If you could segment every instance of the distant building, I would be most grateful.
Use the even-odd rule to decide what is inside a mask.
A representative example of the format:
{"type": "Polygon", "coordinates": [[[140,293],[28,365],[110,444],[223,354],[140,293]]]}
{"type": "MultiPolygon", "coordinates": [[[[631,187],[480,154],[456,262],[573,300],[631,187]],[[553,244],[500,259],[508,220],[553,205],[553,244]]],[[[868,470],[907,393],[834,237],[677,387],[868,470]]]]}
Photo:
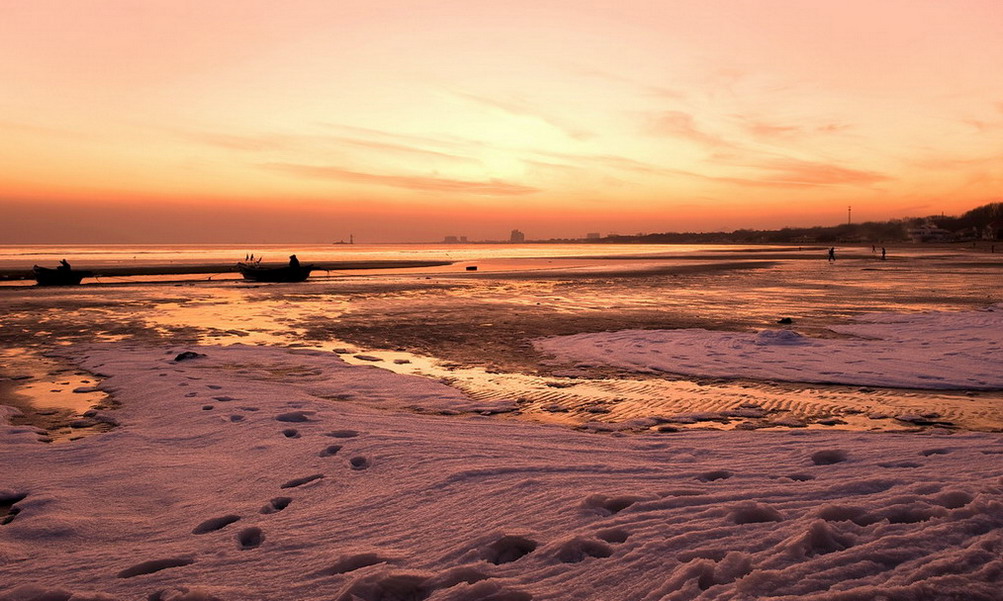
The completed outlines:
{"type": "Polygon", "coordinates": [[[510,240],[511,243],[521,243],[525,241],[525,234],[518,230],[519,229],[515,229],[511,231],[510,240]]]}
{"type": "Polygon", "coordinates": [[[459,243],[467,243],[468,241],[467,236],[459,236],[459,243]]]}
{"type": "Polygon", "coordinates": [[[459,241],[458,237],[453,235],[448,235],[446,236],[445,236],[443,241],[444,243],[453,244],[458,243],[459,241]]]}
{"type": "Polygon", "coordinates": [[[906,233],[913,242],[940,242],[949,241],[953,238],[953,234],[947,230],[936,226],[933,222],[928,220],[920,226],[908,228],[906,233]]]}
{"type": "Polygon", "coordinates": [[[589,240],[597,240],[601,239],[601,234],[597,232],[591,232],[586,234],[586,239],[589,240]]]}
{"type": "Polygon", "coordinates": [[[987,225],[983,230],[982,237],[986,240],[999,240],[1003,239],[1003,221],[996,221],[987,225]]]}

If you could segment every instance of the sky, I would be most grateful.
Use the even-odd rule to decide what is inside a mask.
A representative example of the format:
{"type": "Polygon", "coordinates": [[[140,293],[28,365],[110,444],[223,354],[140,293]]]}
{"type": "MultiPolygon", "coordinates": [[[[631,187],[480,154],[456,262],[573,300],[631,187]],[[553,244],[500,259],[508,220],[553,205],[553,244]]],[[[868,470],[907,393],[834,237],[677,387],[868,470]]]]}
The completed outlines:
{"type": "Polygon", "coordinates": [[[503,240],[517,227],[531,239],[617,233],[728,230],[836,223],[874,220],[962,212],[1003,197],[1003,6],[999,0],[662,0],[461,0],[0,0],[0,243],[325,242],[354,237],[362,242],[437,241],[448,235],[503,240]]]}

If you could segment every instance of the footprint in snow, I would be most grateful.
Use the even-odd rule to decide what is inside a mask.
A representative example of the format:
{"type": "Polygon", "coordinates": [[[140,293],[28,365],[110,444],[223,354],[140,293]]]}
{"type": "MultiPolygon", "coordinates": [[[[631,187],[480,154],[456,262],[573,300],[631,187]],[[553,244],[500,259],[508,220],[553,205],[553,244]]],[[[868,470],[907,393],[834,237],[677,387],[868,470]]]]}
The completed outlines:
{"type": "Polygon", "coordinates": [[[301,486],[323,478],[324,478],[324,474],[313,474],[311,475],[293,479],[286,482],[279,487],[283,489],[292,488],[301,486]]]}
{"type": "Polygon", "coordinates": [[[281,422],[298,423],[313,421],[312,416],[316,413],[313,411],[304,411],[292,411],[276,415],[274,419],[281,422]]]}
{"type": "Polygon", "coordinates": [[[489,545],[482,550],[482,558],[491,563],[498,565],[514,562],[535,550],[539,546],[537,542],[524,536],[512,535],[505,535],[489,545]]]}
{"type": "Polygon", "coordinates": [[[27,493],[14,493],[12,494],[0,494],[0,525],[10,524],[21,511],[21,509],[15,505],[27,497],[27,493]]]}
{"type": "Polygon", "coordinates": [[[259,547],[265,539],[264,535],[261,529],[257,527],[249,527],[239,531],[236,537],[240,550],[247,550],[259,547]]]}
{"type": "Polygon", "coordinates": [[[328,445],[326,448],[319,452],[318,456],[323,457],[327,457],[332,456],[338,453],[342,449],[342,445],[335,445],[328,445]]]}
{"type": "Polygon", "coordinates": [[[697,479],[704,482],[709,482],[727,479],[733,476],[733,472],[726,470],[714,470],[703,473],[696,477],[697,479]]]}
{"type": "Polygon", "coordinates": [[[336,438],[353,438],[359,436],[359,432],[352,430],[337,430],[330,432],[326,433],[325,436],[336,438]]]}
{"type": "Polygon", "coordinates": [[[929,449],[923,450],[920,454],[924,456],[939,455],[945,455],[951,453],[950,449],[938,448],[929,449]]]}
{"type": "Polygon", "coordinates": [[[606,542],[617,544],[625,542],[629,536],[629,532],[627,530],[620,528],[608,528],[596,532],[596,537],[606,542]]]}
{"type": "Polygon", "coordinates": [[[154,573],[165,569],[185,566],[194,563],[194,559],[187,557],[177,557],[146,561],[132,566],[121,571],[117,575],[118,578],[131,578],[137,576],[154,573]]]}
{"type": "Polygon", "coordinates": [[[770,506],[765,504],[750,501],[737,505],[731,512],[731,518],[735,524],[749,524],[771,522],[779,522],[784,520],[777,510],[770,506]]]}
{"type": "Polygon", "coordinates": [[[644,497],[629,495],[624,495],[610,496],[599,494],[593,494],[584,499],[581,506],[586,510],[596,512],[605,516],[617,514],[637,502],[645,499],[644,497]]]}
{"type": "Polygon", "coordinates": [[[292,501],[292,497],[275,497],[269,501],[269,503],[262,507],[260,511],[261,514],[270,514],[279,512],[287,508],[292,501]]]}
{"type": "Polygon", "coordinates": [[[848,457],[848,453],[846,451],[838,449],[833,449],[831,450],[826,450],[818,451],[812,454],[811,457],[812,462],[816,465],[830,465],[846,461],[848,457]]]}
{"type": "Polygon", "coordinates": [[[347,555],[340,557],[330,566],[320,571],[321,575],[335,575],[342,574],[370,566],[391,561],[391,559],[382,556],[376,553],[361,553],[359,554],[347,555]]]}
{"type": "Polygon", "coordinates": [[[363,456],[356,456],[349,459],[349,464],[352,470],[364,470],[369,468],[372,464],[371,460],[367,457],[363,456]]]}
{"type": "Polygon", "coordinates": [[[233,514],[229,514],[224,516],[209,519],[204,521],[199,524],[192,530],[192,534],[198,535],[220,530],[229,525],[241,519],[240,516],[233,514]]]}
{"type": "Polygon", "coordinates": [[[557,549],[555,555],[557,559],[563,563],[579,563],[589,557],[602,558],[609,557],[613,552],[612,547],[604,541],[596,539],[580,536],[576,536],[560,544],[557,549]]]}
{"type": "Polygon", "coordinates": [[[888,469],[903,468],[916,468],[921,467],[921,464],[915,462],[907,461],[901,461],[899,462],[892,462],[878,463],[879,467],[888,469]]]}

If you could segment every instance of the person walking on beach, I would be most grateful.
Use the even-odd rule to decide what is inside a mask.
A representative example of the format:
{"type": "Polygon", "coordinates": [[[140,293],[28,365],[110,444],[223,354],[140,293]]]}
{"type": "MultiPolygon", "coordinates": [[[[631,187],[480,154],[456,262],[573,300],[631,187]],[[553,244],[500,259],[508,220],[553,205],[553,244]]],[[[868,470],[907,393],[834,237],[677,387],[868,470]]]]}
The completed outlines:
{"type": "Polygon", "coordinates": [[[828,261],[833,263],[836,259],[835,254],[835,249],[834,247],[830,247],[828,251],[828,261]]]}
{"type": "Polygon", "coordinates": [[[885,247],[882,247],[881,252],[881,260],[886,260],[886,251],[885,247]]]}

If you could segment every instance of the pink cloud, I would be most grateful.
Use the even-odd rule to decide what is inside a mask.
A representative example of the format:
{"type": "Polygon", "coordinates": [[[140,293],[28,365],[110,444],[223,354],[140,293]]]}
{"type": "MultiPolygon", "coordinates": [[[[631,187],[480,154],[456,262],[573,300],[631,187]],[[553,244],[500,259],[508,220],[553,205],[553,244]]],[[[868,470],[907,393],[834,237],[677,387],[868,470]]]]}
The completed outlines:
{"type": "Polygon", "coordinates": [[[377,174],[353,171],[331,166],[321,166],[279,163],[269,163],[260,166],[266,169],[300,177],[335,180],[354,183],[374,184],[419,191],[468,194],[490,196],[508,196],[532,194],[541,191],[536,188],[493,179],[483,182],[461,180],[433,177],[377,174]]]}
{"type": "Polygon", "coordinates": [[[715,177],[709,179],[746,186],[769,187],[800,187],[846,185],[870,185],[890,180],[888,176],[877,172],[847,168],[836,165],[788,158],[780,158],[757,164],[752,166],[766,172],[765,176],[758,178],[715,177]]]}

